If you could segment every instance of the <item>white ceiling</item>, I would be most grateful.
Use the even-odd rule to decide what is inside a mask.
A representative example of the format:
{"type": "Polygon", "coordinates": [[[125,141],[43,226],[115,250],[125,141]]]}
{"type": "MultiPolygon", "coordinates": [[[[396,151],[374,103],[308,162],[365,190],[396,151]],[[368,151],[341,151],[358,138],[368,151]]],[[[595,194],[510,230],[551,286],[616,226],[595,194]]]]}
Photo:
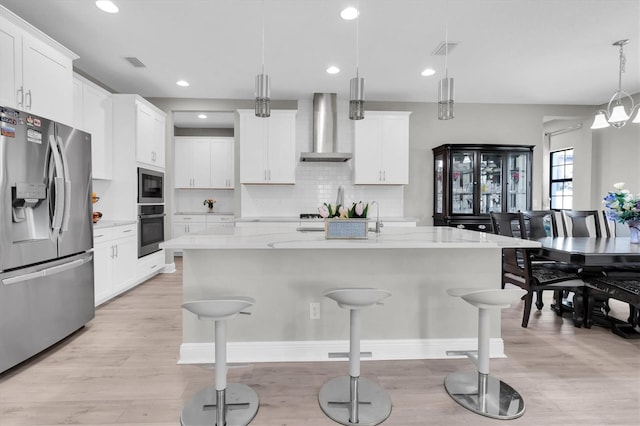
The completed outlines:
{"type": "MultiPolygon", "coordinates": [[[[448,58],[449,75],[456,78],[456,103],[502,103],[599,105],[607,102],[617,87],[618,53],[612,42],[625,38],[632,40],[625,50],[627,60],[622,89],[634,94],[640,92],[640,0],[361,0],[359,26],[359,71],[366,81],[366,100],[437,101],[437,83],[444,73],[444,58],[431,55],[445,36],[445,16],[448,16],[448,40],[460,43],[448,58]],[[438,72],[432,77],[421,77],[420,72],[430,66],[438,72]]],[[[81,56],[74,66],[116,91],[151,97],[246,99],[253,98],[254,78],[261,70],[261,0],[114,0],[121,10],[117,15],[101,12],[91,0],[1,0],[2,4],[81,56]],[[139,58],[147,68],[133,68],[123,57],[139,58]],[[187,89],[174,84],[179,78],[191,82],[187,89]]],[[[349,79],[355,75],[356,23],[339,18],[339,11],[354,0],[265,0],[265,71],[272,79],[272,99],[310,99],[314,92],[337,92],[339,98],[348,98],[349,79]],[[339,75],[329,75],[325,71],[330,64],[341,68],[339,75]]]]}

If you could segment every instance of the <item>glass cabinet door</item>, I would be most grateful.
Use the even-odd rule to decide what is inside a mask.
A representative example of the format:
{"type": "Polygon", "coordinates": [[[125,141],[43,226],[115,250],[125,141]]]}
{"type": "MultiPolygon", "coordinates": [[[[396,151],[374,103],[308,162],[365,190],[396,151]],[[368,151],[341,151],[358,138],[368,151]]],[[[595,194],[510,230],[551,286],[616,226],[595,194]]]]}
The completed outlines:
{"type": "Polygon", "coordinates": [[[434,163],[436,180],[435,183],[435,213],[443,213],[443,204],[444,188],[443,184],[444,174],[444,163],[443,154],[439,154],[435,156],[435,161],[434,163]]]}
{"type": "Polygon", "coordinates": [[[480,190],[480,214],[487,214],[491,212],[501,212],[503,203],[502,195],[503,173],[503,157],[501,153],[481,153],[480,158],[480,181],[481,185],[480,190]]]}
{"type": "Polygon", "coordinates": [[[452,173],[451,177],[452,187],[452,214],[473,214],[474,200],[474,156],[473,152],[454,152],[452,155],[452,173]]]}
{"type": "Polygon", "coordinates": [[[507,212],[516,212],[520,210],[527,210],[529,195],[528,197],[529,186],[528,188],[529,176],[529,153],[508,153],[507,168],[508,177],[507,191],[508,197],[507,212]]]}

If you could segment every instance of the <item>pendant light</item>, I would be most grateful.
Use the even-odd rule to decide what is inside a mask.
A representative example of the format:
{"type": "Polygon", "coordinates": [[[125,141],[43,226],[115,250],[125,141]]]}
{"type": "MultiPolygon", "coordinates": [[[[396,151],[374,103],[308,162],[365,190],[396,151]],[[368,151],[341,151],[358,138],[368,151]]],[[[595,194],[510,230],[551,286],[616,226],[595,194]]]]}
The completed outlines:
{"type": "MultiPolygon", "coordinates": [[[[621,84],[622,74],[625,70],[626,59],[623,50],[623,46],[629,43],[629,39],[625,39],[614,42],[612,46],[619,46],[619,71],[618,90],[614,93],[609,102],[606,110],[599,110],[594,119],[591,129],[599,129],[609,127],[610,125],[616,128],[620,128],[624,126],[636,110],[640,109],[640,104],[636,105],[632,97],[626,92],[621,89],[621,84]],[[630,106],[630,110],[628,116],[622,101],[625,97],[629,100],[630,106]]],[[[640,110],[632,122],[633,123],[640,123],[640,110]]]]}
{"type": "Polygon", "coordinates": [[[449,47],[448,38],[448,3],[447,1],[445,15],[445,77],[439,81],[438,96],[438,120],[449,120],[454,118],[454,79],[448,77],[448,51],[449,47]]]}
{"type": "Polygon", "coordinates": [[[350,80],[349,120],[360,120],[364,119],[364,78],[359,77],[359,1],[357,5],[358,9],[358,14],[356,18],[356,76],[350,80]]]}
{"type": "Polygon", "coordinates": [[[270,79],[268,75],[264,73],[264,62],[265,40],[265,29],[264,6],[264,0],[262,0],[262,66],[260,74],[256,75],[255,82],[255,116],[265,118],[270,116],[270,79]]]}

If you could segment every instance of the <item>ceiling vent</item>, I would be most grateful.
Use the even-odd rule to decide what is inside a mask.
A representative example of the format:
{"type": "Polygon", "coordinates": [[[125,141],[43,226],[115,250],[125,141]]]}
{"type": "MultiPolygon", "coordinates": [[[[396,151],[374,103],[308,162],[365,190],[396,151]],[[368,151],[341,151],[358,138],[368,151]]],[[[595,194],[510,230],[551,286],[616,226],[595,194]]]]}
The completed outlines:
{"type": "Polygon", "coordinates": [[[125,57],[125,61],[126,60],[133,66],[137,68],[146,68],[146,65],[139,60],[138,58],[134,57],[125,57]]]}
{"type": "Polygon", "coordinates": [[[445,56],[446,53],[451,54],[452,50],[459,44],[456,42],[448,42],[443,41],[438,45],[434,51],[433,50],[432,56],[445,56]]]}

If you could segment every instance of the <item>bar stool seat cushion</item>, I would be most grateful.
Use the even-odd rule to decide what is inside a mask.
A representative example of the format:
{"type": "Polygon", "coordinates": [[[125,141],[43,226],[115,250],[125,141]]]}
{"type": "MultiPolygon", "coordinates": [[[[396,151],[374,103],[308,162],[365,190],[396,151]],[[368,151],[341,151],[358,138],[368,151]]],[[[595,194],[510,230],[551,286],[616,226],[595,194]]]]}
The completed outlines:
{"type": "Polygon", "coordinates": [[[337,302],[337,303],[341,308],[350,309],[359,309],[373,306],[391,295],[389,291],[372,288],[341,288],[326,291],[323,295],[337,302]]]}
{"type": "Polygon", "coordinates": [[[236,296],[234,297],[227,297],[205,300],[201,300],[186,302],[182,306],[183,308],[197,315],[199,319],[206,320],[213,320],[228,319],[232,318],[241,311],[257,303],[253,298],[247,297],[236,296]]]}
{"type": "Polygon", "coordinates": [[[446,290],[448,294],[455,297],[460,297],[467,302],[481,309],[501,309],[506,308],[526,294],[527,292],[521,288],[507,289],[485,289],[453,288],[446,290]]]}

